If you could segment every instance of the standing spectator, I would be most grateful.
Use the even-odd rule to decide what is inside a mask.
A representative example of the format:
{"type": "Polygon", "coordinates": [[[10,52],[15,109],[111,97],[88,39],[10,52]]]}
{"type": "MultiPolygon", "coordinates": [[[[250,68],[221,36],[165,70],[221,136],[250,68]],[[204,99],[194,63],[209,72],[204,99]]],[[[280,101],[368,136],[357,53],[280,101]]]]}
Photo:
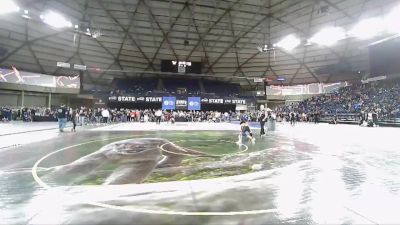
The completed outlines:
{"type": "Polygon", "coordinates": [[[224,114],[224,121],[226,122],[230,121],[229,114],[230,113],[226,112],[224,114]]]}
{"type": "Polygon", "coordinates": [[[264,127],[267,120],[267,115],[263,109],[261,112],[260,118],[259,116],[260,128],[261,126],[260,136],[265,135],[265,131],[264,127]]]}
{"type": "Polygon", "coordinates": [[[101,113],[101,114],[103,118],[103,123],[107,124],[108,122],[108,121],[110,114],[108,110],[109,109],[103,109],[101,113]]]}
{"type": "Polygon", "coordinates": [[[160,109],[155,112],[156,119],[156,123],[158,124],[162,123],[161,122],[162,111],[160,109]]]}
{"type": "Polygon", "coordinates": [[[101,123],[100,118],[101,120],[101,110],[99,109],[97,109],[95,113],[95,115],[96,123],[99,124],[101,123]]]}
{"type": "Polygon", "coordinates": [[[135,120],[137,122],[139,122],[140,121],[141,113],[139,110],[136,110],[136,111],[135,115],[136,113],[135,120]]]}
{"type": "Polygon", "coordinates": [[[290,125],[294,126],[295,124],[295,114],[296,113],[292,112],[290,114],[290,125]]]}
{"type": "Polygon", "coordinates": [[[71,120],[73,124],[72,130],[70,131],[75,132],[76,132],[77,118],[77,110],[73,110],[71,114],[71,120]]]}
{"type": "Polygon", "coordinates": [[[135,116],[136,114],[134,110],[133,109],[130,113],[130,119],[131,117],[130,121],[132,122],[135,122],[135,116]]]}
{"type": "Polygon", "coordinates": [[[60,108],[57,110],[57,114],[59,129],[60,132],[64,132],[64,129],[66,125],[67,121],[68,114],[68,110],[63,103],[60,108]]]}
{"type": "Polygon", "coordinates": [[[86,112],[84,107],[81,107],[79,114],[79,122],[80,126],[83,126],[85,122],[86,112]]]}

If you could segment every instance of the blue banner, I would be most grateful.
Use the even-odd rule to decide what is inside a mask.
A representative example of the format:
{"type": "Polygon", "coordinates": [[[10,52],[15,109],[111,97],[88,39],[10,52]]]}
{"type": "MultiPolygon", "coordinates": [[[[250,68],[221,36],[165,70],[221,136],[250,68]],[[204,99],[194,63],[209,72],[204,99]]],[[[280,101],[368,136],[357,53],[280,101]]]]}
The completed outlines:
{"type": "Polygon", "coordinates": [[[201,110],[201,98],[199,97],[188,97],[188,110],[201,110]]]}
{"type": "Polygon", "coordinates": [[[175,110],[176,106],[176,97],[163,97],[162,100],[162,110],[175,110]]]}

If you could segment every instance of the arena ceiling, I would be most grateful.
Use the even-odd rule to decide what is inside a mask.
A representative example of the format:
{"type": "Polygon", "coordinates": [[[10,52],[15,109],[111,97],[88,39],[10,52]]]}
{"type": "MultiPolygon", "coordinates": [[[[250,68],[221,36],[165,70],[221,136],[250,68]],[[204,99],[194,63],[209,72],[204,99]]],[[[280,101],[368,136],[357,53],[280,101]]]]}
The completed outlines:
{"type": "Polygon", "coordinates": [[[285,78],[284,84],[293,84],[345,80],[354,75],[368,74],[369,65],[367,45],[388,36],[380,36],[374,39],[362,40],[355,38],[347,38],[330,47],[304,44],[311,36],[326,26],[338,26],[349,29],[362,19],[379,16],[389,12],[400,1],[388,0],[200,0],[35,0],[13,0],[22,9],[18,12],[0,15],[0,66],[5,67],[14,66],[22,70],[47,74],[55,74],[74,73],[57,67],[55,62],[69,62],[73,64],[85,64],[88,68],[83,77],[84,83],[109,84],[114,77],[155,76],[159,74],[161,60],[166,59],[182,61],[201,61],[203,65],[202,74],[231,82],[251,83],[254,77],[272,76],[285,78]],[[60,13],[74,25],[70,28],[56,29],[43,23],[39,16],[50,10],[60,13]],[[302,44],[290,52],[278,47],[273,50],[271,46],[290,34],[294,34],[302,40],[302,44]],[[268,45],[268,51],[259,51],[257,47],[268,45]]]}

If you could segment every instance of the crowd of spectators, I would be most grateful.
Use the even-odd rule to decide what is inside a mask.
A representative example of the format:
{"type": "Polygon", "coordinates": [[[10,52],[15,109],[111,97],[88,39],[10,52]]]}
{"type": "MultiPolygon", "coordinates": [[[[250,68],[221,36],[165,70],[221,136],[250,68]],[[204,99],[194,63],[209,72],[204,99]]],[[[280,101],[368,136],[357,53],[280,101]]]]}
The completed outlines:
{"type": "MultiPolygon", "coordinates": [[[[206,121],[211,122],[220,122],[236,120],[240,120],[244,114],[230,111],[229,112],[209,111],[184,111],[180,110],[174,111],[163,111],[159,109],[144,109],[146,110],[133,109],[91,108],[82,106],[78,108],[68,108],[69,114],[68,120],[71,121],[71,115],[76,114],[77,125],[88,125],[104,123],[131,122],[155,122],[157,111],[161,111],[161,121],[169,122],[173,122],[177,121],[182,122],[202,122],[206,121]]],[[[27,122],[40,121],[57,121],[57,108],[52,109],[44,107],[23,107],[21,108],[4,106],[0,108],[0,121],[6,122],[9,121],[23,121],[27,122]],[[37,118],[51,118],[47,120],[41,120],[37,118]]],[[[253,113],[245,116],[252,121],[257,121],[257,113],[253,113]]]]}
{"type": "Polygon", "coordinates": [[[341,116],[346,115],[355,116],[359,116],[370,113],[376,113],[380,119],[392,119],[400,117],[400,81],[393,81],[391,82],[379,82],[353,85],[342,88],[335,92],[327,94],[312,97],[301,102],[288,105],[276,109],[279,115],[280,114],[286,115],[293,112],[299,115],[299,118],[302,115],[317,114],[323,117],[326,116],[341,116]]]}
{"type": "MultiPolygon", "coordinates": [[[[353,85],[341,88],[335,92],[327,94],[312,97],[301,102],[295,103],[281,107],[275,109],[278,121],[288,119],[293,112],[297,121],[313,121],[318,117],[336,117],[346,115],[354,117],[354,119],[359,118],[369,113],[373,113],[377,114],[379,119],[387,119],[400,118],[400,81],[393,81],[391,82],[379,82],[364,84],[353,85]]],[[[76,109],[70,109],[70,115],[74,110],[79,119],[79,124],[88,124],[106,122],[152,122],[156,121],[156,112],[160,110],[148,109],[144,110],[97,108],[98,109],[82,107],[76,109]]],[[[241,120],[242,114],[234,112],[203,111],[173,111],[173,112],[161,111],[161,121],[211,121],[216,122],[236,120],[241,120]]],[[[56,110],[44,107],[24,107],[22,108],[4,106],[0,108],[0,121],[20,120],[27,121],[34,121],[34,117],[44,117],[57,119],[56,110]]],[[[249,112],[246,115],[248,121],[257,121],[260,112],[249,112]]]]}
{"type": "Polygon", "coordinates": [[[107,123],[116,122],[156,122],[158,114],[159,113],[162,122],[173,122],[177,121],[182,122],[202,122],[206,121],[211,122],[221,122],[226,121],[226,122],[237,119],[237,114],[234,112],[226,112],[224,113],[216,111],[162,111],[159,109],[147,109],[143,110],[133,109],[96,109],[94,113],[89,113],[84,107],[82,112],[82,109],[79,114],[80,118],[84,117],[84,119],[80,119],[80,124],[107,122],[107,123]],[[108,111],[107,121],[103,120],[104,115],[104,111],[108,111]]]}
{"type": "Polygon", "coordinates": [[[3,106],[1,107],[0,108],[0,121],[4,121],[21,120],[23,121],[30,122],[34,120],[34,117],[48,117],[53,118],[54,121],[56,117],[56,113],[54,109],[52,109],[44,107],[19,107],[3,106]]]}

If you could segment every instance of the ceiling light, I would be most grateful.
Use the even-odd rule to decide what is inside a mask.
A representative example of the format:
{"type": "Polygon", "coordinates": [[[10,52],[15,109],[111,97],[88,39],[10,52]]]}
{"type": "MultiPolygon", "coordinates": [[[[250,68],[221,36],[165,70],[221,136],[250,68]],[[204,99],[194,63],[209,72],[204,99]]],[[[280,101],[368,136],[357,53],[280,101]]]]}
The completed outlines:
{"type": "Polygon", "coordinates": [[[400,6],[397,6],[385,17],[384,22],[385,28],[386,28],[388,32],[395,33],[400,33],[400,22],[399,24],[400,18],[400,6]]]}
{"type": "Polygon", "coordinates": [[[371,19],[366,19],[361,21],[353,27],[351,31],[349,33],[350,35],[361,39],[368,39],[378,35],[384,31],[385,29],[383,20],[379,18],[369,18],[371,19]]]}
{"type": "Polygon", "coordinates": [[[28,14],[30,12],[28,10],[24,10],[24,14],[28,14]]]}
{"type": "Polygon", "coordinates": [[[344,39],[346,36],[344,29],[339,27],[328,27],[321,30],[317,33],[311,38],[310,38],[309,42],[315,43],[321,45],[330,46],[334,44],[340,40],[344,39]]]}
{"type": "Polygon", "coordinates": [[[64,18],[62,15],[54,12],[49,12],[43,16],[43,22],[53,27],[58,28],[68,27],[72,27],[72,23],[64,18]]]}
{"type": "Polygon", "coordinates": [[[292,35],[289,35],[287,36],[277,43],[277,46],[282,48],[288,51],[289,51],[295,48],[299,45],[300,45],[301,41],[296,36],[292,35]]]}
{"type": "Polygon", "coordinates": [[[19,7],[14,1],[10,0],[1,0],[0,3],[0,14],[5,14],[14,12],[18,12],[20,9],[19,7]]]}

